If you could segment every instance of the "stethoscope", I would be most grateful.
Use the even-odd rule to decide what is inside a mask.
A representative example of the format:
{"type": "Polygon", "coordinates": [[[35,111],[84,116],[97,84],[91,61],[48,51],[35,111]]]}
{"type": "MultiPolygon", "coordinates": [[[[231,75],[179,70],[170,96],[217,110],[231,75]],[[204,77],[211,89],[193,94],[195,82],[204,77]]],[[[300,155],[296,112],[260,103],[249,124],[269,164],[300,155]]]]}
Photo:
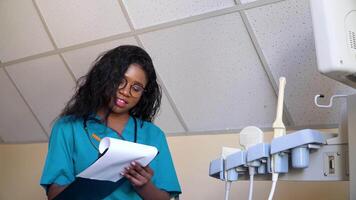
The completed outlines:
{"type": "MultiPolygon", "coordinates": [[[[99,119],[92,117],[87,117],[85,118],[84,118],[83,122],[83,126],[88,138],[92,145],[99,153],[100,155],[100,152],[98,148],[93,142],[91,136],[90,136],[88,128],[87,123],[89,120],[93,120],[98,123],[102,123],[99,119]]],[[[137,143],[137,121],[135,117],[132,117],[134,121],[134,143],[137,143]]],[[[122,138],[120,139],[124,139],[123,137],[119,135],[122,138]]]]}

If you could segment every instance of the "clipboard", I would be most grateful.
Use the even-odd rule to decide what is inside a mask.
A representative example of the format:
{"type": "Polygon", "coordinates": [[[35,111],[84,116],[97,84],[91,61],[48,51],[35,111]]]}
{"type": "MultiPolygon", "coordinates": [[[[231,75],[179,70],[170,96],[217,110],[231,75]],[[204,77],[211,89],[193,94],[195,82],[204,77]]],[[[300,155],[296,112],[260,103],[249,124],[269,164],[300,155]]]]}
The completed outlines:
{"type": "Polygon", "coordinates": [[[139,163],[143,167],[147,166],[155,157],[159,153],[156,147],[126,141],[113,138],[105,137],[100,141],[99,148],[100,156],[93,164],[77,175],[75,180],[59,194],[53,199],[58,200],[71,199],[76,200],[95,200],[102,199],[109,195],[124,183],[124,182],[128,180],[119,173],[125,170],[125,167],[129,166],[132,161],[139,163]]]}

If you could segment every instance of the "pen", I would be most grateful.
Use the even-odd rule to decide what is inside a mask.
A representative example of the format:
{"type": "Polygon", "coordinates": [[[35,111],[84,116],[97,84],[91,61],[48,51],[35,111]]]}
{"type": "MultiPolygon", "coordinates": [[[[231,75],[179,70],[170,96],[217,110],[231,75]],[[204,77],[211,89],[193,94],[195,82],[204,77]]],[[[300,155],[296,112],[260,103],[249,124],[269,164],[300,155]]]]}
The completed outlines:
{"type": "Polygon", "coordinates": [[[92,135],[93,138],[99,142],[100,142],[101,138],[94,133],[92,135]]]}

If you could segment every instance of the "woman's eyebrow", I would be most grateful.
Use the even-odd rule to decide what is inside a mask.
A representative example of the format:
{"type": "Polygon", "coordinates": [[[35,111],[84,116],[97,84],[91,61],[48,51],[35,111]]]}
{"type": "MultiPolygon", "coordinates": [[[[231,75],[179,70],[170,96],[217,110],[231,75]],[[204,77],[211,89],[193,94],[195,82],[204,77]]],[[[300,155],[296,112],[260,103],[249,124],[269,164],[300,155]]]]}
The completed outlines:
{"type": "Polygon", "coordinates": [[[130,78],[126,76],[123,78],[127,80],[126,81],[131,83],[134,84],[139,85],[143,87],[144,87],[144,84],[139,81],[130,79],[130,78]]]}
{"type": "Polygon", "coordinates": [[[134,81],[133,84],[138,85],[142,87],[143,87],[145,86],[141,83],[137,81],[134,81]]]}

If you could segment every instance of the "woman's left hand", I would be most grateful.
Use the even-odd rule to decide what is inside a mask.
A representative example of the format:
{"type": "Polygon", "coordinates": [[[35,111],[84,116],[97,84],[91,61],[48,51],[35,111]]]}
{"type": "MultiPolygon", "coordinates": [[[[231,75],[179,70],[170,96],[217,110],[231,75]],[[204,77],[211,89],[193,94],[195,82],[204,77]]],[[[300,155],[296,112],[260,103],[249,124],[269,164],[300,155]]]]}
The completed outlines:
{"type": "Polygon", "coordinates": [[[138,163],[134,161],[132,162],[131,162],[130,166],[125,168],[125,171],[122,173],[121,174],[127,178],[131,183],[134,187],[141,187],[150,182],[151,179],[153,175],[153,171],[148,165],[145,167],[143,167],[138,163]]]}

